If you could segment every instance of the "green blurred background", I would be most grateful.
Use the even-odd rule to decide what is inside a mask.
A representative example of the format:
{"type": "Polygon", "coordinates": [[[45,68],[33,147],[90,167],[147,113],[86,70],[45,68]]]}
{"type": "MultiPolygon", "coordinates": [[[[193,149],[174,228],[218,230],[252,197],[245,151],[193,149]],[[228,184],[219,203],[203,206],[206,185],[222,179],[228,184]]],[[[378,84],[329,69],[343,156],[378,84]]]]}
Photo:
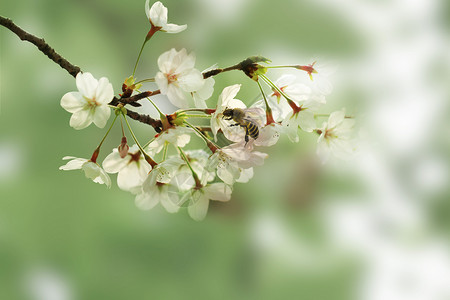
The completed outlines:
{"type": "MultiPolygon", "coordinates": [[[[252,55],[260,54],[272,59],[273,64],[308,64],[312,56],[339,61],[340,67],[333,78],[334,90],[322,112],[329,113],[344,107],[357,118],[358,152],[350,162],[333,161],[322,167],[315,157],[315,135],[300,133],[300,143],[292,144],[283,136],[277,145],[267,150],[270,156],[248,184],[236,184],[230,203],[212,203],[206,221],[196,222],[189,218],[185,209],[173,215],[158,207],[148,212],[135,208],[133,196],[113,186],[110,190],[85,178],[81,172],[59,172],[63,156],[89,157],[105,132],[93,126],[78,132],[69,127],[69,114],[59,106],[62,94],[76,89],[74,79],[30,44],[22,42],[4,27],[0,29],[1,62],[0,151],[0,299],[334,299],[450,299],[450,197],[449,180],[450,116],[448,83],[450,78],[449,5],[447,1],[402,1],[314,0],[307,1],[205,0],[167,1],[170,23],[188,24],[188,29],[179,35],[157,34],[145,49],[137,74],[138,79],[152,77],[157,73],[156,58],[172,47],[196,51],[198,68],[202,70],[216,63],[223,68],[252,55]]],[[[0,14],[12,19],[24,29],[46,40],[60,55],[97,77],[108,76],[118,94],[122,81],[130,75],[140,46],[149,28],[144,9],[144,1],[68,0],[19,1],[1,2],[0,14]]],[[[239,98],[250,104],[258,93],[257,86],[242,74],[230,72],[216,77],[215,93],[209,104],[210,108],[224,86],[243,83],[239,98]]],[[[104,146],[103,158],[120,143],[120,133],[118,126],[104,146]]],[[[151,128],[135,123],[136,134],[145,141],[155,133],[151,128]]],[[[173,110],[158,98],[166,113],[173,110]]],[[[269,76],[275,80],[281,72],[270,72],[269,76]]],[[[155,114],[148,106],[146,113],[155,114]]]]}

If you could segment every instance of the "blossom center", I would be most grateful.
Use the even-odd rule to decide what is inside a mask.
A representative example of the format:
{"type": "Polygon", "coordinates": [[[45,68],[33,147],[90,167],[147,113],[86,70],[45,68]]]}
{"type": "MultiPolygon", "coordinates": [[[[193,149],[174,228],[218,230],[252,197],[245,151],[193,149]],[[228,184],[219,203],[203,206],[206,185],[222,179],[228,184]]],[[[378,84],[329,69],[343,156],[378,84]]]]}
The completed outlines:
{"type": "Polygon", "coordinates": [[[169,84],[173,83],[173,82],[177,81],[178,77],[177,74],[176,74],[170,73],[172,74],[166,74],[167,79],[169,84]]]}

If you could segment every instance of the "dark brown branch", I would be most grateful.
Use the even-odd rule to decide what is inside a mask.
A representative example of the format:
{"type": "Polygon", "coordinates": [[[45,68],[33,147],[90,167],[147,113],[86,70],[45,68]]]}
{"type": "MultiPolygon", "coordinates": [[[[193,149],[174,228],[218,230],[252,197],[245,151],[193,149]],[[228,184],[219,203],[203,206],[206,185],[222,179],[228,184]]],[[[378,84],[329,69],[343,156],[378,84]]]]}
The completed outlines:
{"type": "Polygon", "coordinates": [[[132,104],[144,98],[145,98],[159,94],[160,94],[160,90],[156,90],[154,91],[148,91],[140,93],[130,97],[120,98],[114,97],[112,101],[108,104],[111,105],[116,106],[120,103],[125,104],[123,105],[130,104],[133,106],[137,106],[132,104]]]}
{"type": "Polygon", "coordinates": [[[135,120],[151,126],[155,129],[156,132],[161,132],[162,124],[160,120],[157,120],[150,117],[149,115],[141,114],[138,113],[133,111],[127,110],[127,116],[135,120]]]}
{"type": "Polygon", "coordinates": [[[82,70],[79,67],[72,64],[65,59],[60,55],[41,38],[39,38],[25,31],[19,27],[10,19],[0,16],[0,25],[1,25],[7,28],[17,35],[22,41],[27,41],[33,44],[42,52],[53,61],[58,64],[70,74],[74,77],[82,70]]]}

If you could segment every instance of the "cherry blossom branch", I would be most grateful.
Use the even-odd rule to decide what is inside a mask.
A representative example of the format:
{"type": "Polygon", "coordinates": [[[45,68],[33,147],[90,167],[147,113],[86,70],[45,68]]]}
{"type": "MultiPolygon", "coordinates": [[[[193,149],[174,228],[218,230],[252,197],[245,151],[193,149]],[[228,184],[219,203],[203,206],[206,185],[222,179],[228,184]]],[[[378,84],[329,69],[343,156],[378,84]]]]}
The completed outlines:
{"type": "Polygon", "coordinates": [[[18,26],[10,19],[0,16],[0,24],[14,33],[23,41],[28,41],[34,45],[43,53],[53,61],[59,65],[74,77],[82,70],[79,67],[72,64],[60,55],[41,38],[39,38],[25,31],[18,26]]]}

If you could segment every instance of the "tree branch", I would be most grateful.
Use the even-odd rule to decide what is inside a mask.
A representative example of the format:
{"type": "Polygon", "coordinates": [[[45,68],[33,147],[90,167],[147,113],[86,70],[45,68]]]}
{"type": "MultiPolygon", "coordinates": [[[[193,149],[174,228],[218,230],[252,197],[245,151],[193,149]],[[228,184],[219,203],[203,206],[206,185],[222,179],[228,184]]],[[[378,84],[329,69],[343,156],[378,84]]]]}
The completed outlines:
{"type": "MultiPolygon", "coordinates": [[[[82,70],[79,67],[72,64],[60,55],[51,47],[47,44],[43,38],[39,38],[25,31],[15,24],[11,19],[0,16],[0,24],[14,33],[23,41],[28,41],[34,45],[43,53],[53,61],[59,65],[71,75],[74,77],[82,70]]],[[[141,105],[137,101],[150,96],[155,95],[160,93],[160,89],[155,91],[148,91],[133,96],[120,98],[114,97],[109,104],[115,106],[121,103],[124,105],[128,104],[136,107],[141,105]]],[[[202,74],[205,79],[219,74],[231,70],[241,70],[245,72],[245,69],[254,64],[256,61],[249,58],[233,66],[221,69],[221,68],[208,71],[202,74]]],[[[138,113],[133,111],[127,110],[127,116],[135,120],[149,125],[153,127],[155,131],[160,132],[162,127],[161,121],[154,119],[147,115],[138,113]]]]}
{"type": "Polygon", "coordinates": [[[17,35],[22,41],[28,41],[34,45],[42,52],[53,61],[59,65],[74,77],[82,70],[79,67],[72,64],[60,55],[41,38],[39,38],[25,31],[19,27],[10,19],[0,16],[0,25],[1,25],[7,28],[17,35]]]}

